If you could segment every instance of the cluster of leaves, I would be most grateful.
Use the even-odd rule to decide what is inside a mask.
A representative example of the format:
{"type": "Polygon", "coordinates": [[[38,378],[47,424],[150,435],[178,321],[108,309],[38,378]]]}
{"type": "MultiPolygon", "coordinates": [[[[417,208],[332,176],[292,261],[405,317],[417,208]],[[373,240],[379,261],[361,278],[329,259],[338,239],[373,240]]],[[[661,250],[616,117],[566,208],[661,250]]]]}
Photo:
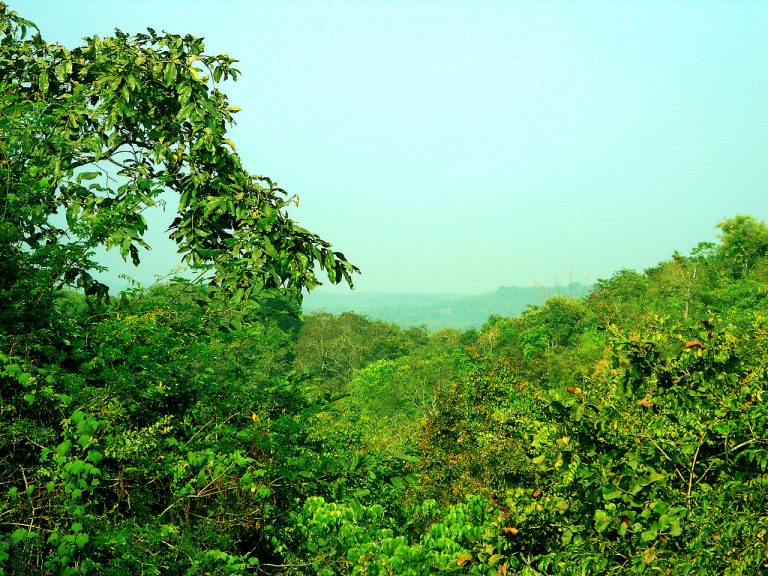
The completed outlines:
{"type": "Polygon", "coordinates": [[[185,262],[198,269],[230,302],[257,301],[257,296],[280,289],[300,300],[302,289],[316,286],[315,264],[327,272],[331,282],[348,281],[356,268],[322,239],[295,224],[285,210],[294,200],[268,178],[250,175],[243,167],[226,132],[239,108],[230,105],[218,83],[239,76],[233,59],[226,55],[206,56],[201,38],[149,32],[130,36],[117,30],[113,38],[85,37],[85,45],[71,50],[45,41],[31,24],[0,3],[0,163],[4,192],[2,216],[3,245],[8,257],[47,271],[49,286],[79,286],[88,294],[105,295],[107,288],[91,276],[98,267],[91,254],[98,245],[117,250],[138,265],[147,223],[141,212],[169,198],[178,205],[169,232],[185,262]]]}
{"type": "Polygon", "coordinates": [[[238,332],[207,332],[201,319],[206,310],[189,297],[188,285],[160,290],[122,302],[97,316],[87,311],[67,333],[70,344],[53,363],[15,353],[0,355],[0,392],[3,424],[0,442],[3,499],[0,508],[3,525],[10,529],[2,539],[0,570],[7,574],[154,573],[188,573],[235,574],[271,556],[264,528],[281,501],[292,498],[303,489],[296,479],[305,467],[290,460],[312,449],[301,442],[301,419],[307,406],[284,351],[289,345],[289,336],[271,322],[253,322],[238,332]]]}

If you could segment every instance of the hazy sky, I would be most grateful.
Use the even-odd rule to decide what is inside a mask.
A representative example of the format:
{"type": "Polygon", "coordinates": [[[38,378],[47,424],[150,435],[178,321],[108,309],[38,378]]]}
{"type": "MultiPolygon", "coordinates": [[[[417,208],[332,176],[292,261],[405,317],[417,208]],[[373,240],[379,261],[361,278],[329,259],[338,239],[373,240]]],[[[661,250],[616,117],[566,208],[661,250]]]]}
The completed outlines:
{"type": "MultiPolygon", "coordinates": [[[[206,37],[206,51],[239,57],[243,78],[226,89],[233,104],[242,108],[232,135],[249,170],[269,176],[302,200],[294,215],[302,225],[324,236],[363,270],[356,283],[360,291],[433,292],[486,292],[502,285],[551,285],[572,280],[588,283],[626,267],[641,270],[717,236],[716,222],[741,212],[765,219],[768,206],[768,2],[725,1],[567,2],[394,1],[312,2],[9,0],[13,8],[39,25],[45,38],[72,46],[84,35],[143,31],[147,26],[206,37]]],[[[167,269],[171,252],[159,245],[146,259],[152,272],[167,269]]]]}

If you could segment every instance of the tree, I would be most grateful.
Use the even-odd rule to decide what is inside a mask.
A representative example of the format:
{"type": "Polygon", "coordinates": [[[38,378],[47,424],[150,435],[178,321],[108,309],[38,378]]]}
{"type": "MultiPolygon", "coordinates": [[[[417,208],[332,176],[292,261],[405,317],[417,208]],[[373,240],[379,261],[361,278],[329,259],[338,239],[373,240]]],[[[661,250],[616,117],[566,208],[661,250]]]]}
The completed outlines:
{"type": "Polygon", "coordinates": [[[292,337],[283,312],[296,309],[303,290],[318,285],[317,267],[333,282],[349,281],[356,268],[324,240],[296,225],[285,212],[292,199],[269,179],[248,174],[225,133],[235,113],[217,84],[238,75],[229,56],[206,56],[201,39],[156,33],[85,39],[84,46],[71,50],[45,42],[35,27],[0,3],[0,479],[0,574],[252,574],[260,561],[280,561],[280,553],[268,538],[281,514],[308,489],[306,462],[323,461],[306,442],[302,381],[290,370],[292,337]],[[169,232],[183,258],[212,289],[180,282],[106,303],[107,287],[94,279],[96,247],[116,248],[138,266],[147,225],[142,212],[170,197],[179,204],[169,232]],[[209,311],[238,311],[223,318],[234,330],[220,330],[220,315],[211,325],[209,311]]]}
{"type": "Polygon", "coordinates": [[[421,328],[402,329],[394,325],[379,321],[373,321],[363,316],[348,311],[337,316],[326,312],[319,312],[307,316],[297,339],[295,365],[298,369],[311,371],[322,379],[321,390],[325,392],[337,392],[344,389],[352,378],[354,372],[377,360],[392,360],[427,343],[426,332],[421,328]]]}
{"type": "Polygon", "coordinates": [[[722,230],[720,254],[732,276],[737,279],[744,278],[760,259],[768,255],[768,226],[752,217],[744,215],[737,215],[718,224],[718,228],[722,230]]]}
{"type": "Polygon", "coordinates": [[[184,261],[236,304],[284,290],[300,302],[302,289],[317,286],[316,264],[332,282],[348,281],[357,269],[320,237],[298,226],[285,212],[294,199],[269,178],[250,174],[243,166],[226,132],[239,108],[230,105],[219,82],[237,79],[236,60],[226,55],[205,55],[203,40],[189,35],[159,34],[152,30],[131,36],[116,29],[114,38],[85,37],[83,46],[70,50],[43,40],[34,24],[20,17],[0,1],[0,141],[2,258],[17,270],[32,269],[45,275],[52,286],[78,286],[88,294],[106,295],[107,287],[94,280],[91,272],[100,269],[92,254],[96,247],[117,248],[122,256],[138,266],[147,223],[141,212],[164,201],[162,195],[171,193],[178,202],[176,215],[168,231],[184,261]]]}

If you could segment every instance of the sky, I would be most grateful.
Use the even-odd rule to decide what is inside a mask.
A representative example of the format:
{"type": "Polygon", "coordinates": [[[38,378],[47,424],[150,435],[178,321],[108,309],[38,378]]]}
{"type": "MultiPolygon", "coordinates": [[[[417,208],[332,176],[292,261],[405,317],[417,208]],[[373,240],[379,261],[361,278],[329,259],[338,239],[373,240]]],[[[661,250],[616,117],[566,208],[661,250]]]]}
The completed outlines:
{"type": "MultiPolygon", "coordinates": [[[[354,281],[360,292],[484,293],[502,286],[564,285],[571,281],[588,284],[626,267],[642,271],[678,252],[685,253],[702,241],[717,241],[717,222],[743,212],[765,221],[768,203],[768,2],[756,1],[457,1],[287,1],[9,0],[12,8],[38,25],[45,39],[74,47],[82,36],[144,31],[146,27],[205,37],[207,53],[225,53],[239,59],[242,79],[225,87],[232,104],[242,107],[231,135],[249,171],[269,176],[302,201],[291,214],[300,224],[327,239],[363,271],[354,281]]],[[[124,270],[145,283],[175,262],[174,252],[157,233],[140,272],[126,265],[124,270]]],[[[157,229],[171,216],[153,215],[157,229]]]]}

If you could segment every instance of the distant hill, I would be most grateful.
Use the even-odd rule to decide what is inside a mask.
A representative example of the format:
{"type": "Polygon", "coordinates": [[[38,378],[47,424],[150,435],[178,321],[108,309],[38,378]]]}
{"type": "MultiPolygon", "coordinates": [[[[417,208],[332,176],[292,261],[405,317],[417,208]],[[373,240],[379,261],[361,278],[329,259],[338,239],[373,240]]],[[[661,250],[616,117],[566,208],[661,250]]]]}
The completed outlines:
{"type": "Polygon", "coordinates": [[[578,297],[588,294],[590,287],[575,283],[565,287],[500,287],[494,292],[477,295],[396,293],[361,293],[353,291],[342,293],[314,292],[305,297],[303,308],[305,313],[324,311],[336,314],[349,311],[364,315],[372,319],[386,321],[405,327],[423,325],[432,330],[443,328],[467,329],[482,326],[490,315],[517,316],[532,305],[541,305],[547,298],[557,295],[578,297]]]}

